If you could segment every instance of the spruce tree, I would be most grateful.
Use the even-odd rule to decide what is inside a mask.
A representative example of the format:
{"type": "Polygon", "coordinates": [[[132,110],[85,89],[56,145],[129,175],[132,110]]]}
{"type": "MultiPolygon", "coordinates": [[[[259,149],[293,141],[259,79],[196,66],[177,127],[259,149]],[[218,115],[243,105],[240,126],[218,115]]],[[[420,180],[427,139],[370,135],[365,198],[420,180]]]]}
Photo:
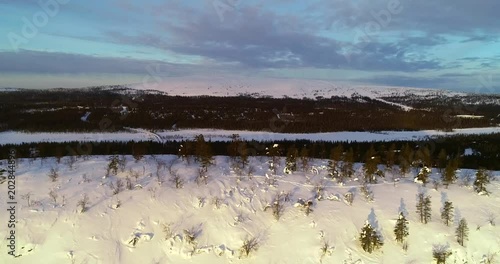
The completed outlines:
{"type": "Polygon", "coordinates": [[[227,148],[227,152],[232,161],[236,161],[237,157],[239,156],[239,152],[238,150],[240,146],[241,140],[240,136],[238,134],[234,134],[232,135],[231,136],[231,141],[227,148]]]}
{"type": "Polygon", "coordinates": [[[457,166],[457,161],[456,159],[452,159],[450,160],[449,160],[442,175],[442,180],[444,185],[447,186],[452,183],[456,181],[456,171],[458,167],[457,166]]]}
{"type": "Polygon", "coordinates": [[[446,166],[448,157],[445,149],[441,149],[439,153],[437,158],[438,160],[437,164],[439,169],[439,172],[442,173],[443,173],[444,169],[446,166]]]}
{"type": "Polygon", "coordinates": [[[385,159],[386,168],[388,169],[392,169],[395,163],[396,157],[396,145],[393,143],[392,143],[389,148],[386,152],[385,159]]]}
{"type": "Polygon", "coordinates": [[[274,173],[272,174],[276,175],[278,166],[279,166],[280,156],[280,149],[278,144],[273,144],[271,147],[267,148],[266,149],[266,155],[271,158],[269,162],[269,169],[274,173]]]}
{"type": "Polygon", "coordinates": [[[354,151],[352,147],[350,148],[349,148],[344,157],[343,161],[341,165],[341,177],[340,181],[343,182],[343,178],[347,177],[351,178],[353,176],[354,172],[354,151]]]}
{"type": "Polygon", "coordinates": [[[299,156],[300,154],[301,167],[302,171],[306,172],[308,170],[309,166],[310,157],[309,156],[309,150],[305,144],[301,149],[300,152],[299,156]]]}
{"type": "Polygon", "coordinates": [[[377,166],[380,160],[375,150],[373,145],[370,145],[370,147],[366,153],[365,156],[365,162],[363,168],[365,175],[365,182],[372,183],[376,183],[377,179],[376,178],[376,173],[378,169],[377,166]]]}
{"type": "Polygon", "coordinates": [[[409,223],[402,212],[400,212],[399,215],[399,217],[397,221],[395,226],[394,231],[396,241],[400,243],[404,243],[405,239],[409,234],[409,230],[408,225],[409,223]]]}
{"type": "Polygon", "coordinates": [[[249,163],[248,156],[249,156],[248,152],[249,150],[246,142],[240,142],[238,150],[239,154],[239,161],[241,168],[245,168],[249,163]]]}
{"type": "Polygon", "coordinates": [[[423,192],[419,192],[417,196],[417,203],[416,207],[417,209],[416,211],[419,216],[420,220],[420,222],[426,224],[430,221],[431,217],[431,205],[430,196],[428,195],[426,196],[423,192]]]}
{"type": "Polygon", "coordinates": [[[296,162],[298,154],[298,151],[294,144],[292,146],[288,148],[286,158],[286,166],[285,168],[288,173],[291,173],[297,171],[297,164],[296,162]]]}
{"type": "Polygon", "coordinates": [[[381,238],[377,232],[367,221],[363,227],[361,231],[359,239],[361,243],[363,250],[369,253],[371,253],[376,249],[380,248],[383,244],[381,238]]]}
{"type": "Polygon", "coordinates": [[[450,222],[451,224],[453,220],[453,210],[454,208],[452,202],[448,201],[445,201],[443,207],[441,211],[441,218],[446,226],[449,226],[450,222]]]}
{"type": "Polygon", "coordinates": [[[178,157],[185,161],[189,164],[190,162],[189,156],[193,154],[193,144],[191,141],[187,141],[180,144],[178,151],[178,157]]]}
{"type": "Polygon", "coordinates": [[[330,159],[328,163],[328,172],[329,176],[333,179],[335,179],[339,178],[340,174],[339,169],[339,164],[342,157],[343,151],[343,146],[340,144],[333,148],[331,150],[330,155],[330,159]]]}
{"type": "Polygon", "coordinates": [[[413,151],[410,146],[406,143],[402,148],[399,157],[399,162],[400,172],[402,175],[403,176],[409,172],[410,171],[410,167],[413,161],[413,151]]]}
{"type": "Polygon", "coordinates": [[[481,168],[476,172],[476,178],[473,185],[474,186],[474,190],[479,194],[484,195],[482,194],[488,195],[489,193],[487,189],[486,190],[486,185],[490,182],[488,173],[485,169],[481,168]]]}
{"type": "Polygon", "coordinates": [[[195,153],[197,161],[199,161],[201,169],[205,172],[207,172],[209,166],[213,164],[213,157],[212,150],[210,144],[205,141],[204,137],[201,133],[200,135],[196,136],[195,141],[195,153]]]}
{"type": "Polygon", "coordinates": [[[422,182],[422,183],[425,187],[428,182],[430,173],[431,173],[431,169],[430,169],[426,166],[424,166],[419,172],[416,177],[416,180],[422,182]]]}
{"type": "Polygon", "coordinates": [[[455,233],[456,234],[457,242],[462,246],[464,246],[466,240],[468,240],[468,235],[469,231],[468,227],[467,222],[464,218],[462,218],[459,223],[455,233]]]}

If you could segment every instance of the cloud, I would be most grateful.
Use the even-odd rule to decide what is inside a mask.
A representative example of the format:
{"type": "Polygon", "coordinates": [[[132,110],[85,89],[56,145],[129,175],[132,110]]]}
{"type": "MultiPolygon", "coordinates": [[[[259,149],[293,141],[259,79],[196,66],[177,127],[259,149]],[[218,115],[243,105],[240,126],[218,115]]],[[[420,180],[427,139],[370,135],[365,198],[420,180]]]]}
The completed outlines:
{"type": "Polygon", "coordinates": [[[49,73],[53,74],[64,73],[114,73],[137,74],[148,74],[148,70],[152,67],[162,67],[162,71],[171,75],[180,75],[188,72],[192,70],[189,65],[179,65],[167,63],[161,61],[145,60],[139,60],[124,58],[100,57],[54,52],[47,52],[24,50],[17,52],[0,52],[0,72],[42,73],[49,73]]]}
{"type": "Polygon", "coordinates": [[[309,23],[301,23],[299,18],[289,15],[278,15],[272,12],[253,7],[244,7],[227,15],[226,20],[223,24],[215,14],[203,14],[185,23],[170,23],[163,25],[168,36],[163,38],[161,33],[156,35],[145,33],[132,34],[127,35],[120,32],[109,32],[108,36],[111,41],[158,48],[174,52],[181,55],[194,55],[203,57],[213,61],[256,69],[283,68],[300,68],[305,67],[326,69],[351,69],[372,71],[383,70],[410,71],[441,68],[438,62],[422,57],[410,58],[404,55],[415,45],[431,45],[444,42],[444,38],[436,36],[432,38],[415,38],[403,41],[396,45],[374,42],[360,47],[341,41],[317,35],[310,27],[309,23]],[[291,27],[289,21],[297,21],[291,27]],[[354,48],[347,53],[344,50],[354,48]]]}
{"type": "Polygon", "coordinates": [[[349,28],[355,28],[372,21],[376,21],[374,14],[379,14],[388,10],[388,5],[391,3],[399,4],[402,9],[401,13],[390,14],[390,21],[384,30],[407,30],[418,31],[430,34],[454,34],[475,35],[479,30],[486,35],[499,32],[500,24],[497,12],[500,8],[500,1],[494,0],[484,0],[479,2],[467,0],[420,1],[406,0],[375,0],[369,1],[335,0],[316,1],[311,7],[312,10],[324,10],[322,21],[327,21],[333,25],[349,28]]]}

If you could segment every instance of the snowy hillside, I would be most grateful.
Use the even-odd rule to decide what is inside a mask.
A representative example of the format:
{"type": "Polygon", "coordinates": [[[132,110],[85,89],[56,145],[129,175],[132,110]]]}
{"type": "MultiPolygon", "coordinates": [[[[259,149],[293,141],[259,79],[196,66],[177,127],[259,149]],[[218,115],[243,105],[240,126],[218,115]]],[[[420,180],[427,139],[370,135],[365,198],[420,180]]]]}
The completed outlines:
{"type": "MultiPolygon", "coordinates": [[[[424,191],[431,196],[431,222],[422,224],[415,212],[416,196],[422,185],[413,182],[411,175],[394,182],[400,176],[387,171],[385,179],[368,186],[373,195],[373,201],[363,194],[360,181],[354,179],[341,186],[325,177],[327,160],[314,160],[310,171],[285,175],[280,171],[276,177],[270,176],[265,157],[250,158],[251,176],[245,171],[240,178],[232,169],[227,157],[216,157],[215,164],[209,168],[207,184],[195,181],[199,166],[193,160],[189,164],[173,156],[147,156],[136,163],[131,156],[127,156],[115,175],[104,177],[108,163],[107,157],[93,156],[86,160],[72,160],[66,157],[58,165],[54,159],[20,160],[16,169],[17,199],[17,242],[19,257],[13,258],[5,253],[7,240],[1,239],[0,263],[90,263],[180,263],[348,263],[432,263],[432,245],[445,244],[452,253],[447,263],[482,263],[487,255],[500,257],[500,227],[489,222],[500,213],[500,181],[494,181],[487,186],[491,196],[478,196],[470,186],[471,171],[459,171],[460,179],[446,189],[441,185],[437,191],[429,184],[424,191]],[[382,235],[384,246],[370,254],[362,250],[358,237],[366,220],[382,235]],[[395,240],[393,230],[399,211],[406,213],[409,224],[408,249],[406,253],[395,240]],[[470,231],[464,248],[457,243],[453,233],[460,218],[466,218],[470,231]],[[440,210],[446,200],[453,202],[455,209],[451,226],[444,225],[440,218],[440,210]],[[283,211],[278,221],[270,209],[265,209],[281,192],[283,211]],[[256,238],[257,245],[247,258],[240,250],[246,238],[256,238]],[[306,215],[300,199],[312,201],[310,214],[306,215]],[[355,196],[352,205],[347,204],[343,196],[349,192],[355,196]],[[183,184],[176,188],[171,175],[178,175],[183,184]],[[81,213],[81,202],[86,195],[89,199],[81,213]],[[53,167],[56,174],[50,172],[53,167]]],[[[0,237],[7,237],[6,228],[0,228],[0,237]]],[[[1,195],[0,203],[6,205],[6,195],[1,195]]],[[[356,164],[355,176],[359,176],[360,164],[356,164]]],[[[431,177],[439,178],[437,171],[433,171],[431,177]]],[[[2,214],[1,220],[6,223],[6,214],[2,214]]],[[[5,188],[6,182],[1,182],[0,187],[5,188]]],[[[493,172],[498,180],[500,173],[493,172]]]]}
{"type": "Polygon", "coordinates": [[[190,76],[188,79],[184,77],[170,77],[160,82],[155,82],[132,85],[131,88],[143,90],[147,89],[163,91],[171,95],[180,95],[184,96],[195,95],[234,96],[244,94],[254,96],[288,97],[301,99],[302,98],[312,98],[323,97],[328,98],[332,96],[343,96],[347,97],[356,96],[362,96],[375,99],[383,97],[396,96],[408,96],[412,95],[429,97],[438,96],[443,96],[466,95],[463,93],[454,92],[445,90],[402,87],[396,87],[337,84],[332,82],[321,80],[292,79],[278,78],[258,78],[235,76],[212,76],[214,77],[200,76],[196,77],[190,76]]]}

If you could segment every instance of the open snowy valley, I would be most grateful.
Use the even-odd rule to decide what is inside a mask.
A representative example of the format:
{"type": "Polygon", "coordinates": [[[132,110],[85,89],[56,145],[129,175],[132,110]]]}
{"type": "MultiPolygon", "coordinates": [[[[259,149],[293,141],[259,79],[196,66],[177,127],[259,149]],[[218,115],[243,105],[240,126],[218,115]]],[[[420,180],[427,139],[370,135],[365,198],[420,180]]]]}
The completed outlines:
{"type": "MultiPolygon", "coordinates": [[[[367,166],[359,163],[352,164],[352,177],[340,178],[331,174],[332,161],[317,159],[296,159],[294,168],[290,159],[271,157],[249,157],[245,164],[238,158],[215,156],[208,165],[203,158],[163,155],[137,157],[125,156],[90,156],[54,158],[17,159],[15,169],[17,190],[16,259],[6,254],[0,254],[0,263],[347,263],[435,263],[432,253],[441,252],[447,263],[498,263],[500,256],[500,231],[497,224],[500,210],[500,172],[488,172],[484,191],[476,186],[476,170],[456,169],[456,180],[444,186],[440,170],[413,169],[402,175],[398,167],[387,168],[379,165],[377,169],[385,176],[366,180],[364,172],[367,166]],[[361,229],[368,226],[379,242],[361,243],[361,229]],[[401,214],[406,220],[406,230],[396,239],[395,228],[401,214]],[[457,241],[457,227],[466,221],[466,236],[461,245],[457,241]],[[418,213],[419,194],[429,203],[427,209],[418,213]],[[428,177],[426,187],[414,177],[423,173],[428,177]],[[452,209],[443,214],[446,202],[452,202],[452,209]]],[[[1,240],[0,247],[6,249],[10,241],[1,240]]],[[[7,229],[1,228],[0,236],[8,237],[7,229]]],[[[1,195],[0,204],[7,204],[6,195],[1,195]]],[[[7,214],[3,213],[0,221],[7,223],[7,214]]],[[[6,188],[7,182],[4,176],[0,187],[6,188]]]]}

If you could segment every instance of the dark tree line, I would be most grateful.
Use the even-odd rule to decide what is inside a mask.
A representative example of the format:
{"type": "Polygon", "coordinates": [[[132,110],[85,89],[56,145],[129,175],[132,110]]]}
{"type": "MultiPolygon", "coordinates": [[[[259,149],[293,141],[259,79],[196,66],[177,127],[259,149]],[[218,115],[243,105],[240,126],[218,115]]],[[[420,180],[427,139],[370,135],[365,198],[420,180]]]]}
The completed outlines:
{"type": "MultiPolygon", "coordinates": [[[[436,141],[410,142],[400,141],[395,142],[351,143],[344,142],[336,143],[329,142],[291,141],[261,142],[254,141],[222,142],[206,142],[210,147],[211,154],[238,157],[244,150],[244,156],[269,156],[268,149],[276,150],[276,156],[288,157],[288,162],[293,170],[298,170],[297,159],[300,159],[299,166],[303,166],[303,161],[312,158],[330,159],[330,175],[334,178],[340,175],[352,175],[352,163],[357,162],[369,162],[365,167],[366,175],[375,175],[371,173],[378,173],[375,164],[381,164],[389,168],[399,165],[401,171],[405,170],[418,169],[424,166],[441,168],[443,172],[444,182],[452,183],[456,177],[453,173],[457,167],[476,169],[483,168],[490,170],[500,170],[500,137],[497,133],[491,135],[459,136],[441,139],[436,141]],[[474,154],[464,156],[464,151],[468,148],[474,149],[474,154]],[[274,144],[278,145],[278,149],[273,149],[274,144]],[[447,175],[446,170],[451,171],[447,175]]],[[[19,157],[32,157],[32,149],[36,148],[38,157],[58,157],[76,155],[98,155],[131,154],[140,156],[152,154],[170,154],[192,156],[196,154],[195,141],[168,142],[162,143],[150,141],[151,142],[116,142],[84,143],[73,142],[55,143],[28,143],[16,145],[0,145],[0,159],[7,159],[9,150],[15,147],[19,157]]],[[[483,181],[477,183],[477,189],[481,190],[483,181]]],[[[368,180],[374,178],[366,176],[368,180]]]]}
{"type": "MultiPolygon", "coordinates": [[[[48,90],[28,90],[13,92],[0,92],[0,130],[47,131],[113,131],[122,130],[126,127],[138,127],[148,129],[170,129],[174,123],[179,128],[216,128],[221,129],[271,131],[289,133],[304,133],[338,131],[366,131],[438,129],[449,130],[455,128],[491,126],[499,122],[490,118],[464,119],[454,117],[455,113],[449,114],[449,105],[436,104],[426,105],[425,110],[404,111],[398,107],[365,97],[338,97],[310,99],[275,98],[257,98],[244,95],[233,97],[198,96],[194,97],[171,96],[164,94],[149,94],[142,92],[127,93],[125,87],[116,86],[109,89],[96,88],[68,90],[60,89],[48,90]],[[91,112],[87,123],[79,120],[87,111],[91,112]],[[123,106],[129,107],[126,116],[121,111],[123,106]]],[[[490,117],[500,109],[485,106],[478,107],[476,112],[466,114],[484,115],[490,117]]]]}

